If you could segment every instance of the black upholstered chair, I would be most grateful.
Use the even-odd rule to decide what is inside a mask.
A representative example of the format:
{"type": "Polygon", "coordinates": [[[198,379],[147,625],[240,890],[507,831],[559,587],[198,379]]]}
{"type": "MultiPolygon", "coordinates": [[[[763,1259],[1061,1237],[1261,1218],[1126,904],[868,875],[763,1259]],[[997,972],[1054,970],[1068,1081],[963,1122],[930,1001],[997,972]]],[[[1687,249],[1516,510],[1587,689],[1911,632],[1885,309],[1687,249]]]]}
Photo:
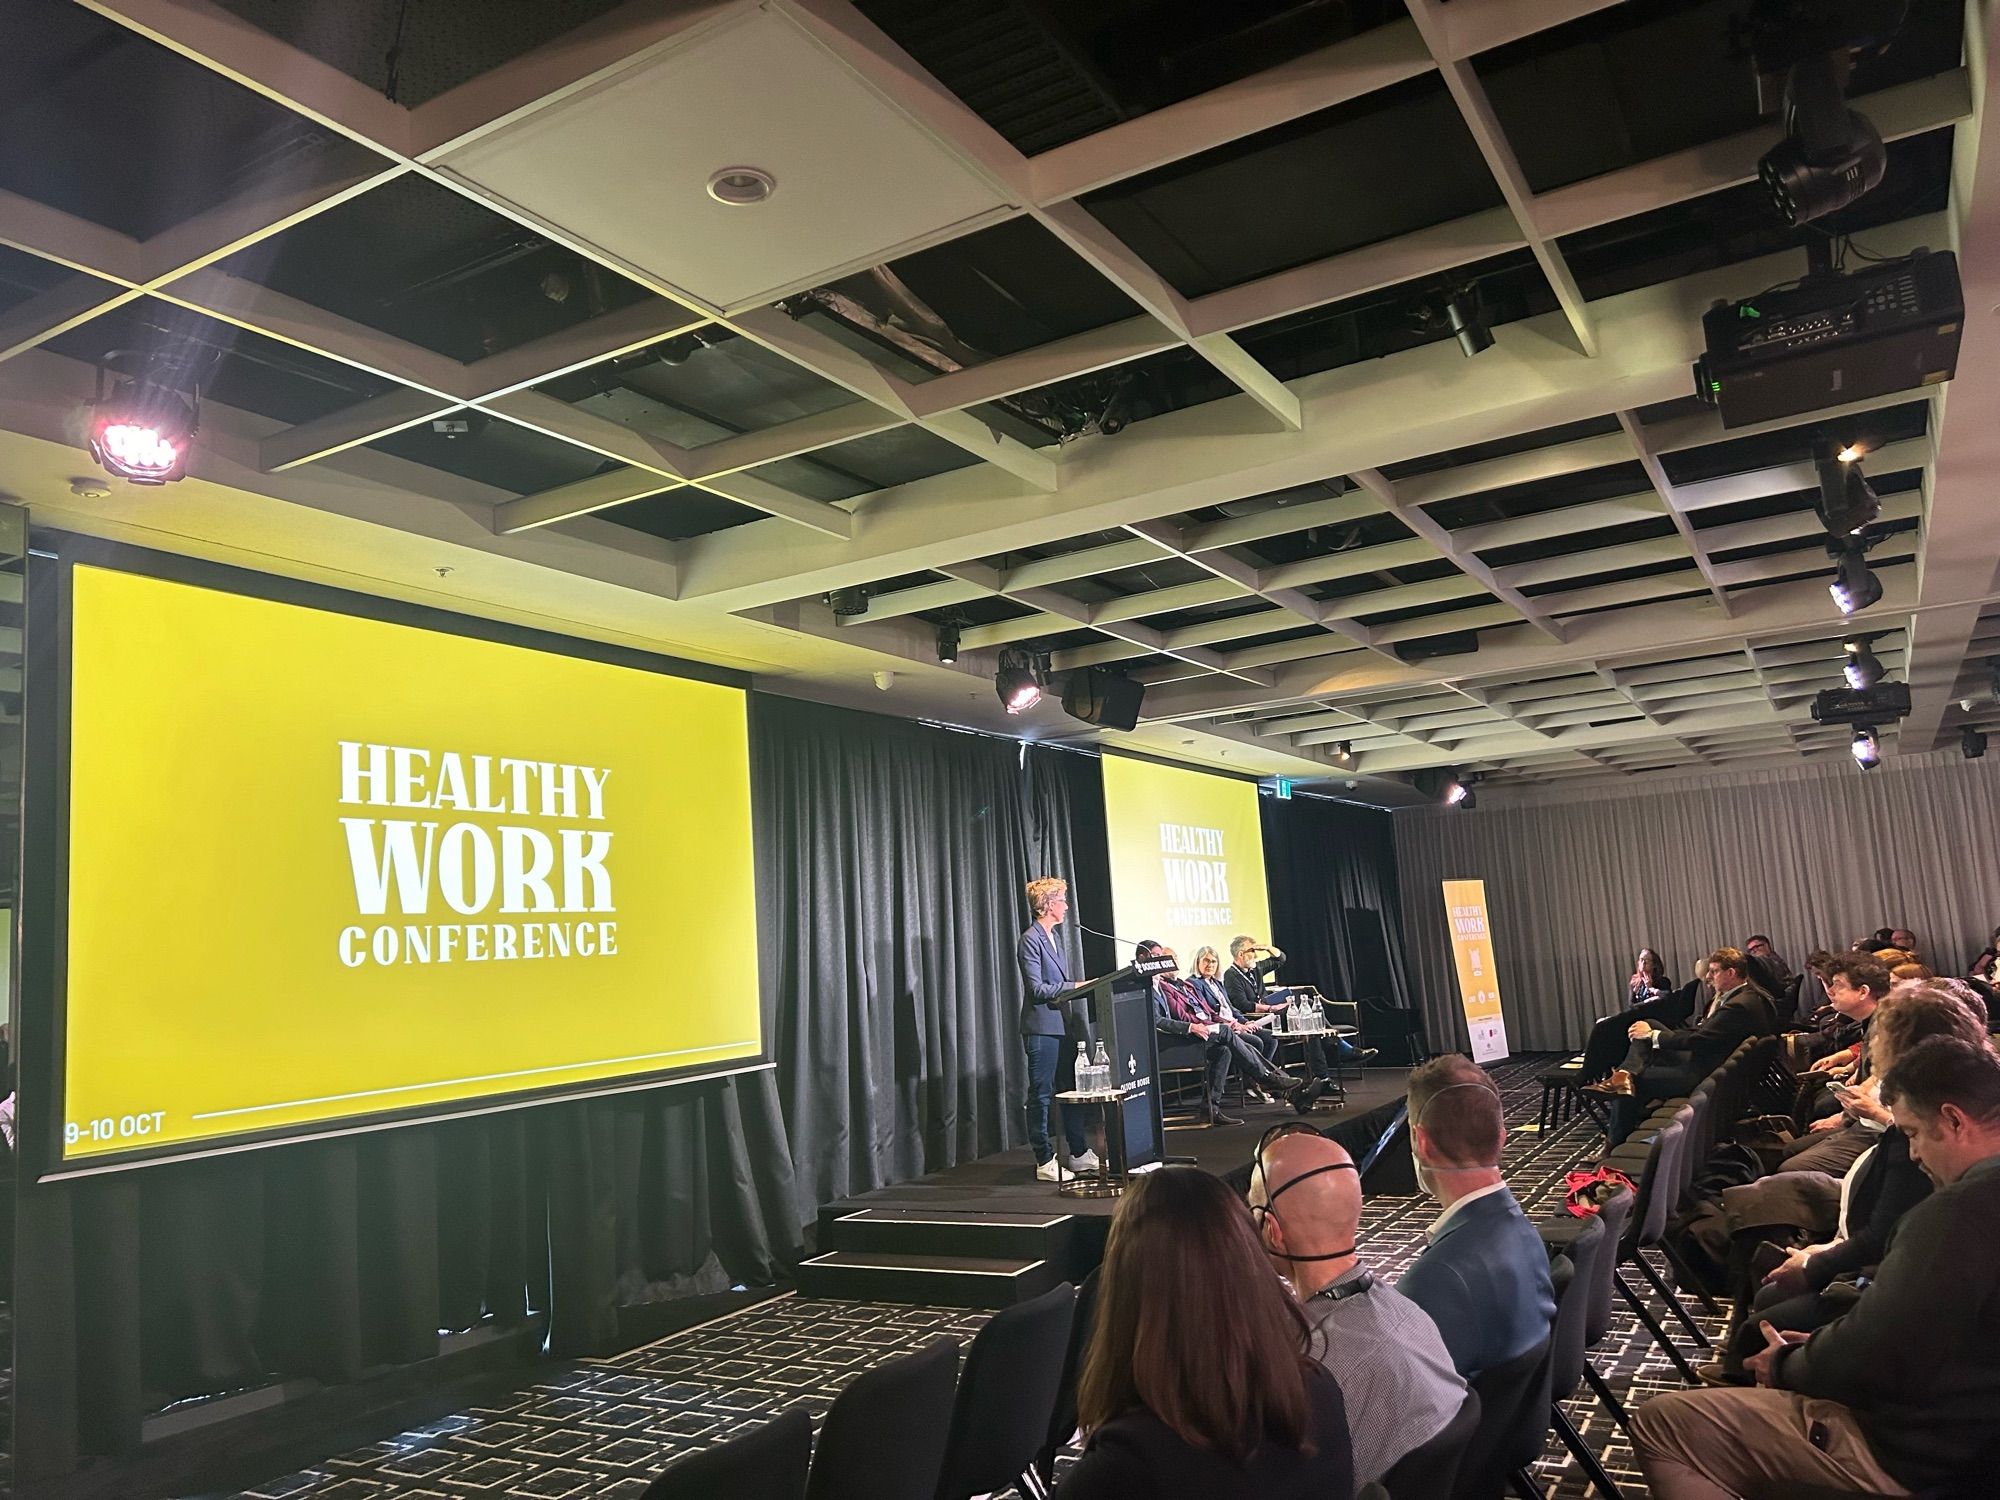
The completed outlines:
{"type": "Polygon", "coordinates": [[[804,1407],[796,1407],[736,1438],[683,1457],[663,1470],[646,1489],[641,1500],[711,1500],[724,1495],[746,1500],[803,1500],[812,1448],[811,1420],[804,1407]]]}
{"type": "Polygon", "coordinates": [[[1093,1269],[1078,1287],[1071,1324],[1067,1352],[1052,1411],[1047,1437],[1036,1461],[1036,1470],[1045,1483],[1053,1485],[1055,1456],[1077,1430],[1077,1386],[1083,1360],[1094,1321],[1100,1274],[1099,1269],[1093,1269]]]}
{"type": "MultiPolygon", "coordinates": [[[[1498,1500],[1521,1470],[1541,1453],[1546,1438],[1552,1368],[1550,1339],[1516,1359],[1481,1373],[1471,1383],[1480,1400],[1480,1422],[1466,1451],[1451,1493],[1455,1500],[1498,1500]]],[[[1571,1273],[1568,1260],[1559,1256],[1552,1269],[1566,1282],[1571,1273]]]]}
{"type": "Polygon", "coordinates": [[[1480,1400],[1477,1391],[1469,1388],[1460,1409],[1442,1431],[1398,1461],[1379,1482],[1391,1500],[1431,1500],[1452,1495],[1460,1467],[1478,1430],[1481,1416],[1480,1400]]]}
{"type": "Polygon", "coordinates": [[[947,1338],[859,1375],[842,1390],[825,1415],[814,1451],[805,1500],[932,1500],[941,1471],[959,1368],[960,1344],[947,1338]]]}
{"type": "Polygon", "coordinates": [[[1075,1289],[1065,1282],[1043,1296],[996,1313],[972,1341],[957,1388],[936,1500],[962,1500],[1019,1485],[1030,1500],[1037,1500],[1047,1492],[1034,1466],[1048,1433],[1063,1370],[1074,1311],[1075,1289]]]}
{"type": "Polygon", "coordinates": [[[1591,1296],[1604,1256],[1616,1252],[1599,1217],[1592,1217],[1542,1226],[1553,1255],[1568,1258],[1574,1270],[1560,1292],[1553,1330],[1551,1357],[1550,1424],[1597,1491],[1607,1500],[1623,1500],[1623,1495],[1560,1405],[1573,1394],[1582,1380],[1587,1361],[1585,1341],[1591,1296]]]}

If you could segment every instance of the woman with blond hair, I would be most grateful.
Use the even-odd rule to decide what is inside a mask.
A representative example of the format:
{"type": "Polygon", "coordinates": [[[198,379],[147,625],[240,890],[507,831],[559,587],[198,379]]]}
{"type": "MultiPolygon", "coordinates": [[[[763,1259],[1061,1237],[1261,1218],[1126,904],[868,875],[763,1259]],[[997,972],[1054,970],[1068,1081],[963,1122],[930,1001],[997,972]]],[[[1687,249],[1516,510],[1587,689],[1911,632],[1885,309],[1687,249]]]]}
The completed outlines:
{"type": "MultiPolygon", "coordinates": [[[[1084,1029],[1062,997],[1072,984],[1066,960],[1052,933],[1067,913],[1067,883],[1051,876],[1028,881],[1025,892],[1033,918],[1018,943],[1017,958],[1023,984],[1020,1030],[1027,1068],[1023,1104],[1027,1132],[1040,1181],[1060,1182],[1061,1173],[1050,1131],[1050,1112],[1057,1087],[1074,1088],[1073,1032],[1081,1038],[1084,1029]]],[[[1081,1118],[1064,1111],[1062,1123],[1073,1173],[1097,1171],[1098,1160],[1088,1147],[1081,1118]]]]}

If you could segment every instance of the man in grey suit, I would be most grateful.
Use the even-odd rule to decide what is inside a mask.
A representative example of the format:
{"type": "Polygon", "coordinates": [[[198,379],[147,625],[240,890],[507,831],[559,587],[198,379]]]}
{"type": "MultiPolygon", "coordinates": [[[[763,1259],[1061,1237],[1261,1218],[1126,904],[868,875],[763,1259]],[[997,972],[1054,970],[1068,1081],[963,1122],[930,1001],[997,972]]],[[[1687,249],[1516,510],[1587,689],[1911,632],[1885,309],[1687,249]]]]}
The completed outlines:
{"type": "MultiPolygon", "coordinates": [[[[1036,1175],[1043,1181],[1059,1182],[1061,1175],[1049,1129],[1052,1097],[1059,1083],[1074,1084],[1070,1008],[1060,997],[1071,983],[1061,950],[1053,938],[1053,928],[1063,920],[1067,909],[1067,885],[1059,879],[1041,878],[1028,882],[1026,892],[1034,918],[1019,941],[1017,959],[1023,983],[1020,1031],[1028,1070],[1023,1104],[1028,1136],[1037,1162],[1036,1175]]],[[[1081,1117],[1064,1110],[1063,1127],[1073,1172],[1094,1172],[1100,1164],[1087,1145],[1081,1117]]]]}

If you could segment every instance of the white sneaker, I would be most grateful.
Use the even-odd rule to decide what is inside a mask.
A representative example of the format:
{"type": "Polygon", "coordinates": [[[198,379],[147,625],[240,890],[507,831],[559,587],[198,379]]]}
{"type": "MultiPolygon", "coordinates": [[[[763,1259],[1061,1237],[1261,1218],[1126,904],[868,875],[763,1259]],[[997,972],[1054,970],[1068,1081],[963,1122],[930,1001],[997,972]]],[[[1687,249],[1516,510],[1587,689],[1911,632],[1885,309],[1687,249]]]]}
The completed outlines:
{"type": "Polygon", "coordinates": [[[1060,1182],[1062,1175],[1061,1169],[1057,1158],[1053,1156],[1036,1167],[1036,1176],[1039,1180],[1047,1182],[1060,1182]]]}
{"type": "Polygon", "coordinates": [[[1093,1152],[1087,1149],[1080,1154],[1074,1155],[1069,1160],[1069,1169],[1072,1174],[1094,1173],[1100,1169],[1100,1161],[1093,1152]]]}

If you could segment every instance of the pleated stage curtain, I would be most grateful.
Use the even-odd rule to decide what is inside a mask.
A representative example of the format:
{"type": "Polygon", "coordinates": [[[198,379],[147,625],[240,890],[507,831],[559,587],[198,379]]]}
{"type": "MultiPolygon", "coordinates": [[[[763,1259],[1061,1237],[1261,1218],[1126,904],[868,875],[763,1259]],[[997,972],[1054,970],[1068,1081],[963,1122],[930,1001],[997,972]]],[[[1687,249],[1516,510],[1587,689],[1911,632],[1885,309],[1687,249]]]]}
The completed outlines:
{"type": "Polygon", "coordinates": [[[1409,1005],[1392,822],[1387,812],[1322,798],[1259,799],[1274,943],[1288,955],[1281,980],[1313,984],[1326,996],[1339,998],[1374,996],[1400,1007],[1409,1005]],[[1379,953],[1358,952],[1347,925],[1348,911],[1371,913],[1379,921],[1382,937],[1379,953]]]}
{"type": "MultiPolygon", "coordinates": [[[[820,1202],[1004,1148],[1022,1137],[1014,943],[1027,918],[1022,885],[1031,875],[1072,871],[1073,794],[1089,805],[1094,759],[760,695],[751,700],[763,999],[776,1070],[21,1189],[16,1284],[16,1482],[23,1491],[72,1471],[83,1458],[134,1453],[144,1415],[170,1401],[307,1375],[333,1385],[437,1355],[439,1331],[547,1313],[550,1352],[578,1357],[613,1346],[621,1305],[781,1278],[799,1255],[800,1232],[820,1202]]],[[[737,982],[727,955],[689,953],[690,982],[717,996],[737,982]]]]}
{"type": "Polygon", "coordinates": [[[1838,948],[1883,925],[1908,925],[1920,936],[1926,960],[1944,974],[1963,973],[2000,917],[2000,763],[1964,760],[1953,750],[1888,761],[1866,775],[1845,763],[1660,783],[1537,791],[1508,806],[1484,792],[1476,810],[1404,809],[1393,816],[1413,984],[1431,1020],[1434,1044],[1464,1037],[1439,885],[1446,878],[1484,878],[1510,1043],[1518,1050],[1580,1047],[1593,1020],[1620,1007],[1638,946],[1654,946],[1681,980],[1712,948],[1766,932],[1796,970],[1814,947],[1838,948]]]}

